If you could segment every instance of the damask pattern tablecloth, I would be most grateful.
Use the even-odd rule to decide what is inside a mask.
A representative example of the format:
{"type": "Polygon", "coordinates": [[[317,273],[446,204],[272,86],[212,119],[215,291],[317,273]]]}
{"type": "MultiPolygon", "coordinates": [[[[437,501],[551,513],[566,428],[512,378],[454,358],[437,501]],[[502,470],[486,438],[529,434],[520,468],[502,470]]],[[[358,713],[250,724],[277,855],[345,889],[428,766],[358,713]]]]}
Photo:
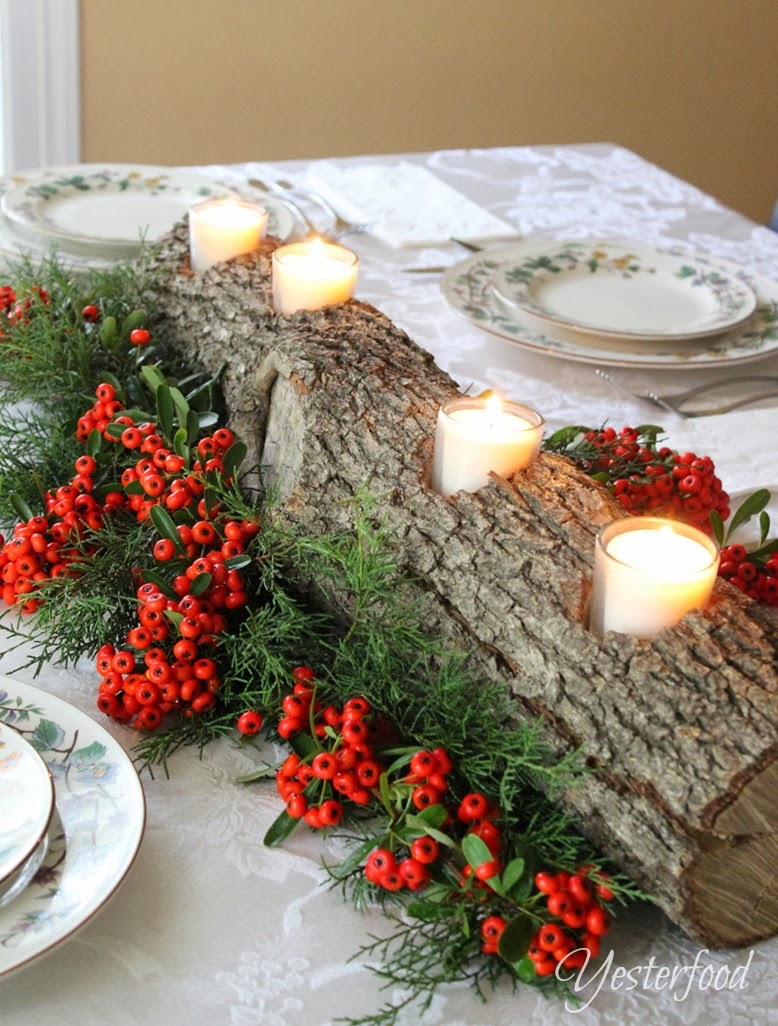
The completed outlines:
{"type": "MultiPolygon", "coordinates": [[[[171,758],[169,775],[144,776],[148,807],[148,828],[135,867],[105,910],[76,936],[41,960],[0,981],[0,1026],[143,1026],[155,1022],[171,1026],[325,1026],[340,1017],[364,1014],[398,993],[380,991],[380,982],[360,961],[348,961],[363,938],[388,929],[378,912],[360,915],[327,888],[320,858],[337,854],[338,843],[299,829],[282,849],[265,850],[261,838],[279,810],[273,787],[236,784],[237,778],[279,755],[269,744],[246,748],[224,739],[202,753],[185,749],[171,758]]],[[[656,245],[680,242],[778,278],[778,235],[749,221],[629,151],[607,144],[439,152],[408,157],[515,227],[519,235],[561,238],[612,236],[656,245]]],[[[590,983],[576,1012],[528,987],[502,986],[484,1003],[463,985],[440,990],[423,1022],[461,1026],[670,1024],[767,1026],[778,1002],[777,940],[744,951],[704,953],[650,906],[621,915],[610,937],[615,953],[613,967],[708,965],[745,968],[737,989],[656,986],[656,974],[635,973],[620,983],[609,969],[590,983]]],[[[358,297],[376,305],[433,354],[462,387],[489,387],[541,409],[550,424],[657,421],[645,406],[621,398],[587,366],[532,353],[480,331],[453,313],[440,294],[437,275],[408,275],[405,267],[453,263],[461,255],[453,245],[393,250],[365,234],[350,242],[362,258],[358,297]]],[[[711,453],[728,490],[737,493],[778,482],[776,406],[692,422],[662,416],[671,444],[711,453]]],[[[90,662],[71,670],[50,667],[35,683],[94,715],[96,678],[90,662]]],[[[628,370],[614,372],[632,388],[671,389],[715,377],[715,372],[628,370]]],[[[218,169],[233,179],[305,176],[305,162],[253,164],[218,169]]],[[[25,656],[19,651],[2,659],[0,671],[13,674],[25,656]]],[[[129,751],[136,735],[112,724],[110,730],[129,751]]],[[[778,356],[750,367],[778,374],[778,356]]],[[[400,1022],[416,1023],[419,1015],[410,1009],[400,1022]]],[[[395,158],[367,157],[361,160],[380,164],[395,158]]]]}

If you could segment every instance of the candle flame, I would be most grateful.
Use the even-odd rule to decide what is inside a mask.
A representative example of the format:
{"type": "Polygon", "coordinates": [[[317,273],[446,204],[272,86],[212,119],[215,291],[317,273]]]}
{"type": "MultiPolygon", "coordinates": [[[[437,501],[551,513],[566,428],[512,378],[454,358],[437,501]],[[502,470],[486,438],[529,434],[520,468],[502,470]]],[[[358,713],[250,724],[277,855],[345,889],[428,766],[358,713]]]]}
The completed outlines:
{"type": "Polygon", "coordinates": [[[309,255],[316,259],[322,259],[325,254],[325,245],[320,237],[316,237],[310,242],[309,255]]]}
{"type": "Polygon", "coordinates": [[[486,406],[486,410],[490,418],[493,419],[499,415],[502,409],[502,403],[499,396],[495,394],[492,394],[487,401],[486,406]]]}

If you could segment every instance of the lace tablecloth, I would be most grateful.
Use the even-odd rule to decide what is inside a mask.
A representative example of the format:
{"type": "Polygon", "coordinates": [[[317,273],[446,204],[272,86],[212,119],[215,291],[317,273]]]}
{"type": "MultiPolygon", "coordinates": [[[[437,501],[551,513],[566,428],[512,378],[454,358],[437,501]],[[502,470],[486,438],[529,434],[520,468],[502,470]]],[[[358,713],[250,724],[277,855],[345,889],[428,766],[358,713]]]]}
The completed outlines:
{"type": "MultiPolygon", "coordinates": [[[[272,786],[244,786],[234,780],[275,755],[270,749],[241,748],[227,740],[211,745],[200,759],[195,751],[178,752],[170,763],[170,777],[144,778],[148,807],[147,832],[135,866],[109,905],[76,936],[37,962],[0,981],[0,1026],[142,1026],[154,1022],[172,1026],[320,1026],[375,1010],[389,996],[365,966],[349,959],[363,939],[386,928],[378,912],[360,916],[323,885],[321,838],[298,831],[283,849],[267,851],[260,841],[279,808],[272,786]]],[[[656,245],[681,242],[778,278],[778,235],[749,221],[629,151],[606,144],[439,152],[402,157],[425,167],[525,235],[561,238],[612,235],[656,245]]],[[[366,234],[349,241],[361,258],[358,296],[381,309],[423,346],[464,387],[491,387],[542,410],[552,428],[567,423],[663,422],[672,445],[712,454],[726,487],[735,494],[778,483],[775,407],[689,422],[661,416],[618,395],[587,366],[529,352],[472,327],[449,308],[440,293],[437,275],[407,275],[404,267],[453,263],[462,254],[453,245],[394,250],[366,234]]],[[[425,1023],[468,1026],[650,1024],[767,1024],[778,999],[777,940],[744,951],[701,954],[698,966],[748,966],[740,988],[699,988],[699,971],[691,987],[656,985],[656,970],[619,980],[608,970],[580,994],[584,1007],[575,1012],[527,987],[501,987],[484,1003],[464,986],[441,990],[424,1019],[425,1023]]],[[[651,907],[620,917],[611,935],[615,968],[691,966],[700,949],[651,907]]],[[[89,662],[70,672],[53,667],[35,682],[95,716],[96,677],[89,662]]],[[[613,372],[630,387],[673,390],[729,373],[720,371],[620,370],[613,372]]],[[[218,169],[234,179],[304,176],[305,162],[253,164],[218,169]]],[[[752,372],[778,373],[778,355],[748,366],[752,372]]],[[[0,662],[0,672],[12,673],[24,657],[18,652],[0,662]]],[[[136,736],[118,727],[108,728],[129,750],[136,736]]],[[[401,158],[367,157],[361,160],[378,164],[401,158]]],[[[414,1024],[419,1017],[411,1010],[401,1022],[414,1024]]]]}

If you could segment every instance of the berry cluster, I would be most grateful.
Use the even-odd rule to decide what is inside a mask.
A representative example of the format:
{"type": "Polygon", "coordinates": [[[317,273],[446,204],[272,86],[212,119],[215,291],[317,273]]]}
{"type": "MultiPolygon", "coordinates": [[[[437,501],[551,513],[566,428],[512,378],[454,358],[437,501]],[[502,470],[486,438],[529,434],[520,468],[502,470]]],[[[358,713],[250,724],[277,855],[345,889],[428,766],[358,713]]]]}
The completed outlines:
{"type": "Polygon", "coordinates": [[[754,600],[773,608],[778,608],[778,550],[769,554],[763,563],[753,561],[742,544],[731,544],[721,548],[720,557],[719,574],[754,600]]]}
{"type": "MultiPolygon", "coordinates": [[[[347,799],[364,808],[370,802],[386,767],[376,757],[375,746],[386,742],[390,735],[382,718],[374,715],[368,702],[362,697],[349,698],[340,710],[336,705],[323,706],[316,698],[313,672],[307,667],[298,667],[293,671],[294,683],[293,691],[283,699],[281,716],[277,729],[282,738],[290,739],[310,727],[318,743],[316,753],[302,760],[296,753],[291,753],[276,774],[277,790],[286,804],[287,813],[294,819],[302,819],[315,829],[336,825],[343,816],[343,801],[347,799]],[[324,747],[324,741],[330,741],[330,747],[324,747]]],[[[253,733],[259,713],[253,713],[253,719],[244,720],[245,712],[238,722],[238,729],[245,733],[253,733]]]]}
{"type": "Polygon", "coordinates": [[[239,569],[230,568],[229,561],[243,554],[245,545],[259,530],[257,523],[215,520],[176,526],[180,542],[178,549],[172,539],[160,539],[153,550],[158,561],[179,570],[172,579],[170,595],[165,593],[156,582],[141,583],[136,592],[139,625],[127,631],[126,646],[118,651],[111,645],[104,645],[97,654],[96,665],[101,676],[97,707],[119,722],[131,722],[139,729],[156,730],[166,713],[179,712],[187,717],[213,708],[222,682],[216,663],[212,656],[217,637],[227,629],[229,612],[242,608],[248,600],[244,576],[239,569]]]}
{"type": "MultiPolygon", "coordinates": [[[[12,325],[24,326],[29,320],[29,313],[34,304],[38,300],[45,306],[49,306],[50,300],[47,290],[37,285],[30,286],[31,295],[17,301],[17,295],[13,288],[7,285],[0,285],[0,309],[6,316],[7,321],[12,325]]],[[[0,328],[0,341],[5,337],[4,331],[0,328]]]]}
{"type": "Polygon", "coordinates": [[[700,457],[691,452],[680,454],[667,447],[656,448],[652,437],[648,444],[641,444],[639,432],[631,427],[624,427],[618,432],[609,427],[599,431],[587,431],[583,437],[595,452],[585,462],[584,469],[605,479],[619,502],[629,512],[635,515],[653,514],[681,520],[712,534],[709,515],[715,509],[725,521],[730,516],[729,497],[715,473],[713,461],[707,456],[700,457]]]}
{"type": "Polygon", "coordinates": [[[63,575],[83,554],[75,546],[91,531],[96,531],[102,526],[105,516],[123,504],[123,496],[110,493],[101,504],[93,495],[94,483],[92,475],[96,468],[96,462],[92,456],[84,455],[75,460],[75,474],[70,483],[45,494],[46,515],[33,516],[15,525],[13,535],[0,552],[0,568],[3,584],[2,597],[7,606],[17,603],[21,612],[27,614],[34,612],[39,606],[39,598],[35,593],[40,582],[63,575]]]}
{"type": "Polygon", "coordinates": [[[589,879],[590,866],[581,866],[575,874],[540,872],[535,877],[535,886],[546,898],[547,909],[552,918],[559,921],[546,923],[533,935],[527,955],[534,963],[536,974],[541,977],[551,975],[562,961],[566,968],[575,969],[584,965],[588,957],[596,957],[599,952],[600,940],[611,928],[611,916],[602,904],[611,901],[614,895],[607,883],[607,874],[599,874],[596,883],[589,879]]]}
{"type": "Polygon", "coordinates": [[[124,408],[111,383],[101,383],[95,391],[96,401],[78,421],[77,436],[85,445],[96,432],[123,451],[141,455],[121,472],[121,484],[106,493],[97,477],[116,474],[88,453],[77,458],[71,482],[46,493],[46,514],[16,525],[12,538],[0,550],[3,600],[29,614],[39,606],[36,590],[43,580],[78,571],[74,564],[91,550],[89,535],[102,527],[105,518],[123,510],[139,521],[148,520],[155,505],[176,513],[181,522],[167,521],[168,533],[154,544],[153,555],[164,577],[157,573],[137,587],[138,624],[128,631],[123,649],[103,645],[96,659],[101,678],[97,705],[108,716],[146,730],[156,729],[167,712],[200,713],[214,706],[221,682],[212,654],[215,638],[227,628],[229,613],[241,609],[248,601],[245,578],[239,567],[249,561],[244,549],[260,528],[255,522],[227,520],[219,515],[218,502],[205,503],[207,481],[231,479],[223,461],[234,440],[233,432],[223,428],[200,440],[192,450],[174,451],[168,447],[154,422],[136,423],[122,412],[124,408]]]}

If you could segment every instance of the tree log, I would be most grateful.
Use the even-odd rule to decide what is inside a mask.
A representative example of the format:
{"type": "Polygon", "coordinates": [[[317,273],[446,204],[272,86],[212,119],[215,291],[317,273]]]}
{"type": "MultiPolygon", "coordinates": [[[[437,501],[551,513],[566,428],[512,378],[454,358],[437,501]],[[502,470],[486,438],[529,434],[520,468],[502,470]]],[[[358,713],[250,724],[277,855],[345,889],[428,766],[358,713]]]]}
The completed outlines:
{"type": "Polygon", "coordinates": [[[249,445],[266,484],[277,490],[285,518],[314,532],[348,528],[347,501],[363,486],[376,497],[397,537],[401,564],[428,594],[429,630],[443,632],[460,649],[473,651],[478,670],[512,690],[517,717],[541,717],[556,752],[579,746],[595,770],[562,798],[584,832],[655,898],[669,917],[708,948],[748,945],[778,932],[778,742],[778,658],[775,617],[721,580],[709,607],[649,640],[614,634],[596,640],[586,625],[595,536],[602,523],[627,515],[605,490],[564,459],[543,453],[536,464],[510,481],[495,478],[477,493],[442,498],[427,487],[438,407],[458,390],[427,354],[377,310],[357,301],[283,319],[273,314],[270,287],[271,239],[256,253],[193,276],[188,266],[186,225],[169,235],[158,259],[154,304],[162,312],[165,334],[214,373],[225,364],[222,380],[232,425],[249,445]]]}

